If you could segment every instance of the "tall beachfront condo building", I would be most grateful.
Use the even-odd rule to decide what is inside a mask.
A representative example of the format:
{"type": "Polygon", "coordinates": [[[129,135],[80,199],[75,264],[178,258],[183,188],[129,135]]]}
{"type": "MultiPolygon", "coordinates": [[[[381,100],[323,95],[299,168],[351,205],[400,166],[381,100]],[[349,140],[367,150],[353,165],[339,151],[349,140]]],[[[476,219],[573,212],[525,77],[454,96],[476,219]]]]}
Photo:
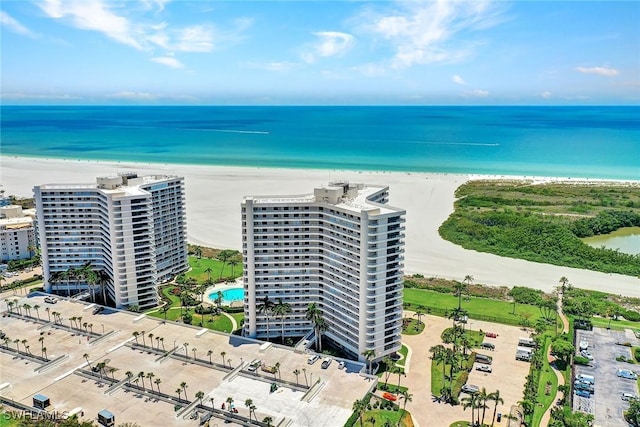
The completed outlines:
{"type": "Polygon", "coordinates": [[[245,302],[245,321],[243,334],[256,338],[276,338],[281,336],[283,328],[285,337],[300,338],[313,330],[313,324],[305,317],[310,302],[319,309],[327,327],[322,336],[353,357],[362,360],[364,351],[374,350],[376,360],[395,352],[401,347],[405,210],[388,206],[388,187],[338,182],[314,190],[313,194],[290,196],[263,196],[245,197],[242,204],[242,219],[245,302]],[[263,308],[265,299],[275,304],[281,302],[290,304],[292,312],[283,316],[266,313],[263,308]]]}
{"type": "Polygon", "coordinates": [[[31,209],[27,210],[23,210],[21,206],[15,205],[5,205],[0,208],[0,261],[5,262],[15,260],[31,258],[36,252],[36,236],[34,224],[35,211],[31,209]]]}
{"type": "MultiPolygon", "coordinates": [[[[97,184],[52,184],[36,186],[34,190],[45,289],[49,292],[69,295],[89,289],[83,274],[72,274],[84,266],[98,272],[105,297],[118,308],[137,306],[142,310],[158,304],[157,285],[188,269],[187,256],[184,181],[182,177],[161,175],[139,176],[134,172],[106,177],[97,177],[97,184]]],[[[91,290],[95,291],[95,284],[91,284],[91,290]]]]}

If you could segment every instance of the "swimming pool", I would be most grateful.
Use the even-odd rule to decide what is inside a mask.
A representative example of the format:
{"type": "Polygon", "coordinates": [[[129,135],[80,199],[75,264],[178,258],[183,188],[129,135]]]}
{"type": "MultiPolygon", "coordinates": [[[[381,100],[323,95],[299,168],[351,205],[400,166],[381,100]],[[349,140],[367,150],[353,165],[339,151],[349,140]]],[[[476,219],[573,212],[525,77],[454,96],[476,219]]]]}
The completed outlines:
{"type": "MultiPolygon", "coordinates": [[[[244,289],[240,287],[238,288],[230,288],[222,291],[223,298],[222,299],[222,304],[227,305],[233,302],[238,301],[242,301],[244,297],[244,289]]],[[[216,291],[209,294],[209,299],[213,302],[215,302],[218,296],[218,292],[216,291]]]]}

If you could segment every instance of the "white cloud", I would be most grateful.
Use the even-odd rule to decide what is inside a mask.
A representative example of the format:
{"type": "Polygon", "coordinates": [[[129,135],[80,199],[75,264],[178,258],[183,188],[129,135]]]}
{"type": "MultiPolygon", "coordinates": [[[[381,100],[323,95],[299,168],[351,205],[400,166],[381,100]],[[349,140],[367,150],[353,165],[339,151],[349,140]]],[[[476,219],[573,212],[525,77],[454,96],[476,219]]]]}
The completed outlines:
{"type": "Polygon", "coordinates": [[[18,34],[37,39],[38,35],[12,17],[4,11],[0,11],[0,23],[1,25],[18,34]]]}
{"type": "Polygon", "coordinates": [[[272,61],[274,62],[263,63],[259,63],[251,62],[245,63],[245,66],[251,68],[261,69],[269,71],[278,72],[286,72],[298,67],[300,64],[292,62],[286,62],[272,61]]]}
{"type": "Polygon", "coordinates": [[[452,77],[452,81],[457,84],[460,85],[466,85],[466,83],[462,77],[458,75],[453,75],[452,77]]]}
{"type": "Polygon", "coordinates": [[[463,33],[482,30],[496,25],[502,21],[503,5],[487,0],[468,1],[464,0],[431,2],[410,2],[402,3],[399,9],[390,14],[374,17],[371,23],[364,25],[366,29],[389,41],[395,53],[391,63],[394,68],[403,68],[418,64],[459,61],[470,55],[473,47],[479,43],[474,40],[458,41],[455,37],[463,33]]]}
{"type": "Polygon", "coordinates": [[[177,32],[175,44],[173,46],[174,50],[185,52],[208,52],[212,51],[214,47],[213,40],[213,33],[211,28],[201,25],[197,25],[184,28],[177,32]]]}
{"type": "Polygon", "coordinates": [[[146,92],[123,91],[106,96],[109,98],[123,99],[134,100],[153,100],[158,99],[157,95],[146,92]]]}
{"type": "Polygon", "coordinates": [[[15,92],[11,93],[1,93],[0,98],[5,99],[33,99],[44,100],[48,99],[53,100],[63,100],[80,99],[80,97],[74,96],[67,94],[53,94],[31,93],[22,93],[15,92]]]}
{"type": "Polygon", "coordinates": [[[464,92],[466,93],[462,94],[463,97],[467,97],[484,98],[489,96],[489,91],[480,89],[476,89],[469,92],[464,92]]]}
{"type": "Polygon", "coordinates": [[[548,99],[552,97],[552,92],[548,91],[542,91],[544,92],[540,93],[540,97],[545,98],[543,99],[548,99]]]}
{"type": "Polygon", "coordinates": [[[351,49],[355,43],[355,39],[351,34],[333,31],[326,31],[324,32],[317,32],[313,33],[318,39],[316,43],[311,46],[311,50],[303,54],[302,56],[305,61],[312,64],[319,57],[329,57],[342,55],[351,49]]]}
{"type": "Polygon", "coordinates": [[[576,68],[576,71],[583,73],[592,74],[596,74],[609,77],[617,76],[619,73],[618,69],[603,67],[580,67],[582,66],[576,68]]]}
{"type": "Polygon", "coordinates": [[[171,56],[165,56],[161,57],[154,57],[150,59],[155,62],[172,68],[179,69],[184,68],[184,64],[183,64],[178,60],[175,58],[171,56]]]}
{"type": "Polygon", "coordinates": [[[49,17],[57,19],[69,19],[74,27],[82,29],[100,32],[112,39],[140,50],[143,48],[141,44],[136,38],[137,33],[131,22],[127,18],[115,14],[109,10],[109,6],[103,3],[99,0],[70,0],[66,1],[58,0],[44,0],[40,5],[41,8],[49,17]]]}

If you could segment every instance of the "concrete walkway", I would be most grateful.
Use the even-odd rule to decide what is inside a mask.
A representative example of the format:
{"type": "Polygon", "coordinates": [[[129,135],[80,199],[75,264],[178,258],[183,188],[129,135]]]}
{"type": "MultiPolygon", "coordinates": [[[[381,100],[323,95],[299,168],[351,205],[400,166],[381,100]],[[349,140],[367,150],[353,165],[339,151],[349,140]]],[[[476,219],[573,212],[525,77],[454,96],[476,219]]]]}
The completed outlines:
{"type": "MultiPolygon", "coordinates": [[[[565,384],[564,377],[561,371],[558,370],[555,364],[555,357],[551,355],[551,346],[549,346],[546,357],[556,376],[558,383],[558,387],[565,384]]],[[[551,412],[558,400],[563,398],[563,393],[558,389],[555,398],[553,402],[546,411],[541,419],[540,426],[548,426],[551,416],[551,412]]],[[[563,325],[562,333],[568,333],[569,329],[569,323],[567,318],[562,311],[562,301],[563,295],[561,291],[558,295],[557,310],[559,316],[562,321],[563,325]]]]}

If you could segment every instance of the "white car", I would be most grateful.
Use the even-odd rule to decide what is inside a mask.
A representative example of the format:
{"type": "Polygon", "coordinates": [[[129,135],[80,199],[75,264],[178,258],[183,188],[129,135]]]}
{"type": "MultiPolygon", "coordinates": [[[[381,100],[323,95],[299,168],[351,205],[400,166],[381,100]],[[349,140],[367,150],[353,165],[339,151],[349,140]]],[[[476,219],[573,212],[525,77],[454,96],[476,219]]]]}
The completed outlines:
{"type": "Polygon", "coordinates": [[[307,358],[307,363],[310,365],[314,364],[316,361],[320,359],[320,356],[316,355],[311,355],[313,356],[309,356],[308,360],[307,358]]]}
{"type": "Polygon", "coordinates": [[[580,353],[581,356],[590,360],[593,360],[594,358],[592,354],[588,351],[586,350],[582,350],[580,353]]]}
{"type": "Polygon", "coordinates": [[[492,372],[492,367],[489,365],[482,364],[478,364],[476,367],[476,370],[483,372],[490,373],[492,372]]]}
{"type": "Polygon", "coordinates": [[[344,369],[345,367],[345,362],[343,361],[339,361],[338,365],[338,369],[344,369]]]}
{"type": "Polygon", "coordinates": [[[587,350],[589,346],[589,343],[586,341],[583,340],[579,342],[579,349],[580,351],[587,350]]]}
{"type": "Polygon", "coordinates": [[[617,372],[617,376],[623,378],[628,379],[637,380],[637,374],[630,370],[626,369],[618,369],[617,372]]]}

